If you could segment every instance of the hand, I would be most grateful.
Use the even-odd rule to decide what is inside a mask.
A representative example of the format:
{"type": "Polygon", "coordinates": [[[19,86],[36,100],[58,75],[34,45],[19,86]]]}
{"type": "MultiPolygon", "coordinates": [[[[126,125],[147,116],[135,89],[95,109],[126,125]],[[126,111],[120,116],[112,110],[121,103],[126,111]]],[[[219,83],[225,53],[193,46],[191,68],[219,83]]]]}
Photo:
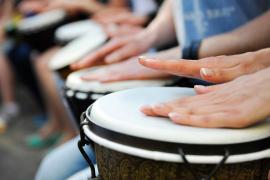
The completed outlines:
{"type": "Polygon", "coordinates": [[[106,20],[109,16],[113,16],[120,13],[124,12],[129,11],[127,8],[121,7],[109,7],[105,9],[94,14],[92,18],[95,20],[100,22],[104,20],[105,18],[106,20]]]}
{"type": "Polygon", "coordinates": [[[109,25],[104,25],[103,28],[107,35],[111,38],[113,38],[123,36],[134,35],[142,31],[143,29],[142,27],[130,25],[123,25],[107,24],[109,25]]]}
{"type": "Polygon", "coordinates": [[[266,118],[270,116],[270,72],[270,68],[267,68],[256,73],[244,76],[230,82],[212,87],[206,91],[203,92],[204,87],[198,86],[194,89],[204,94],[195,95],[195,96],[178,99],[166,103],[142,107],[141,111],[147,115],[152,116],[157,116],[168,117],[175,123],[184,125],[211,128],[219,128],[223,127],[234,128],[240,128],[247,127],[262,121],[266,118]]]}
{"type": "Polygon", "coordinates": [[[23,1],[20,3],[18,8],[21,13],[25,14],[30,12],[39,13],[45,10],[47,6],[47,2],[45,1],[27,0],[29,1],[23,1]]]}
{"type": "Polygon", "coordinates": [[[205,58],[200,60],[165,60],[153,59],[141,58],[140,63],[145,66],[154,69],[177,75],[202,79],[210,82],[217,83],[221,83],[230,81],[240,76],[247,74],[253,73],[270,66],[270,59],[269,61],[270,53],[270,48],[259,51],[247,53],[238,55],[228,56],[222,56],[205,58]]]}
{"type": "Polygon", "coordinates": [[[154,79],[158,79],[163,78],[171,76],[169,75],[158,71],[152,70],[151,70],[142,66],[138,63],[137,58],[131,58],[129,60],[115,64],[105,66],[105,67],[98,69],[86,75],[81,77],[82,79],[86,81],[95,80],[103,82],[123,81],[124,80],[137,80],[154,79]]]}
{"type": "Polygon", "coordinates": [[[147,17],[134,15],[133,13],[127,10],[121,9],[123,10],[114,11],[116,10],[110,10],[104,13],[105,12],[101,12],[101,13],[94,16],[94,20],[95,20],[100,23],[105,24],[125,24],[139,26],[143,26],[147,21],[147,17]]]}
{"type": "Polygon", "coordinates": [[[144,33],[138,33],[140,34],[126,36],[122,37],[118,37],[111,40],[106,44],[102,47],[96,51],[90,54],[85,58],[71,65],[71,68],[75,70],[89,67],[94,66],[97,64],[99,64],[103,63],[108,64],[117,62],[129,59],[130,58],[141,54],[147,51],[151,46],[151,37],[145,38],[144,33]]]}
{"type": "Polygon", "coordinates": [[[51,0],[48,5],[47,10],[56,9],[60,8],[64,9],[68,12],[72,14],[79,12],[94,13],[99,10],[102,6],[102,5],[95,1],[87,0],[81,0],[77,1],[73,0],[51,0]]]}

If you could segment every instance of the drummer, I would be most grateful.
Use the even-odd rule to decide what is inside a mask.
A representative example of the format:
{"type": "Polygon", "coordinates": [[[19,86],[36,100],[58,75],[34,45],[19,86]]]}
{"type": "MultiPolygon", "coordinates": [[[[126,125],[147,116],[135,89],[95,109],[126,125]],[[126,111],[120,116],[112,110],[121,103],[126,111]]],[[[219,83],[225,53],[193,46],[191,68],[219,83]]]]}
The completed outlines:
{"type": "MultiPolygon", "coordinates": [[[[104,60],[109,63],[116,62],[123,60],[127,60],[126,62],[108,66],[108,71],[104,74],[90,74],[82,79],[88,80],[95,79],[103,81],[114,81],[126,79],[143,79],[169,76],[165,73],[161,73],[156,71],[152,71],[139,65],[136,58],[128,58],[142,54],[155,45],[157,47],[173,42],[176,38],[172,10],[173,1],[167,0],[157,18],[146,30],[136,35],[129,37],[115,39],[95,53],[92,54],[80,62],[73,65],[72,68],[77,69],[93,66],[100,59],[104,60]]],[[[267,11],[263,8],[257,8],[260,9],[264,9],[260,12],[248,12],[253,16],[248,16],[244,18],[237,19],[239,13],[244,16],[244,9],[248,7],[245,6],[245,1],[242,2],[243,7],[236,6],[237,3],[233,1],[227,1],[222,5],[232,7],[224,11],[226,16],[211,17],[219,20],[224,23],[221,25],[212,23],[213,28],[212,29],[208,23],[208,28],[212,30],[209,33],[215,38],[206,38],[210,35],[206,34],[204,38],[209,40],[215,46],[219,45],[222,49],[216,49],[213,52],[207,51],[207,56],[211,56],[215,54],[233,54],[242,51],[247,51],[250,47],[248,46],[241,49],[237,46],[230,48],[232,42],[229,38],[229,46],[225,44],[222,45],[220,40],[214,40],[217,38],[227,39],[225,35],[232,36],[232,34],[228,31],[232,30],[246,23],[241,20],[257,16],[267,11]],[[229,22],[231,21],[234,23],[226,25],[224,22],[229,22]],[[217,35],[215,34],[225,33],[223,35],[217,35]]],[[[179,47],[174,48],[158,54],[160,58],[166,58],[170,59],[172,58],[181,57],[179,47]]],[[[43,162],[41,169],[43,170],[55,161],[56,163],[56,151],[50,154],[43,162]],[[52,157],[54,157],[54,161],[52,157]]],[[[188,37],[183,36],[180,32],[178,37],[182,37],[182,46],[190,38],[197,38],[198,35],[197,31],[192,34],[184,34],[188,37]],[[194,33],[196,36],[192,37],[194,33]]],[[[69,154],[67,148],[63,146],[57,150],[65,154],[69,154]]],[[[193,20],[186,17],[188,27],[192,25],[193,20]]],[[[259,2],[255,2],[254,6],[263,7],[263,5],[257,4],[259,2]]],[[[190,3],[194,6],[193,2],[185,1],[181,3],[190,3]]],[[[241,28],[251,28],[246,25],[241,28]]],[[[184,27],[178,25],[179,28],[184,27]]],[[[224,7],[216,10],[218,11],[224,7]]],[[[254,22],[258,21],[256,18],[254,22]]],[[[187,29],[185,32],[189,32],[187,29]]],[[[73,146],[70,143],[69,146],[73,146]]],[[[184,16],[180,16],[180,18],[184,16]]],[[[209,23],[211,22],[205,21],[209,23]]],[[[73,144],[74,148],[75,144],[73,144]]]]}
{"type": "MultiPolygon", "coordinates": [[[[48,109],[51,113],[50,123],[44,126],[41,131],[40,135],[38,136],[42,143],[43,141],[42,139],[46,140],[50,135],[59,130],[59,126],[61,127],[64,123],[67,129],[67,135],[63,142],[74,136],[74,132],[71,124],[64,107],[62,103],[56,88],[54,79],[52,74],[47,65],[48,62],[51,58],[59,49],[59,47],[56,47],[49,50],[40,56],[35,62],[36,69],[45,97],[48,109]]],[[[108,6],[108,9],[103,10],[101,15],[97,14],[99,20],[105,14],[114,14],[119,11],[119,8],[121,8],[120,12],[125,14],[126,16],[128,13],[131,18],[131,13],[126,10],[127,8],[123,3],[119,4],[120,1],[111,1],[111,6],[108,6]]],[[[125,25],[124,21],[121,20],[122,27],[121,30],[122,32],[125,31],[125,33],[131,33],[133,34],[142,29],[137,25],[139,24],[125,25]]],[[[112,36],[117,36],[117,33],[115,33],[108,27],[108,33],[112,36]]],[[[33,144],[33,139],[31,136],[27,141],[29,145],[33,144]]],[[[63,7],[67,7],[65,3],[68,3],[65,1],[58,1],[64,3],[63,7]]],[[[134,16],[134,19],[143,19],[137,17],[139,16],[134,16]]],[[[80,3],[85,2],[79,2],[78,6],[84,6],[80,3]]],[[[115,28],[119,29],[118,25],[113,27],[114,30],[115,28]]],[[[57,6],[53,2],[54,8],[57,6]]],[[[69,11],[72,6],[68,6],[69,11]]],[[[110,20],[110,22],[114,22],[116,20],[110,20]]],[[[77,10],[75,7],[73,12],[77,10]]],[[[37,136],[33,136],[35,140],[37,136]]],[[[120,16],[120,13],[117,14],[120,16]]]]}
{"type": "Polygon", "coordinates": [[[202,3],[200,12],[197,14],[202,14],[201,19],[192,18],[194,13],[189,8],[183,10],[187,12],[181,12],[180,8],[176,9],[178,15],[174,18],[172,12],[174,3],[179,2],[174,7],[187,7],[197,5],[190,1],[174,1],[168,0],[157,18],[143,31],[136,35],[115,38],[94,53],[89,54],[89,56],[71,66],[74,70],[93,66],[101,61],[104,63],[109,64],[125,60],[126,62],[108,66],[104,74],[94,74],[92,73],[87,76],[81,77],[85,80],[91,80],[95,79],[103,81],[110,81],[153,78],[164,77],[166,73],[151,71],[138,65],[136,58],[131,58],[138,56],[152,48],[161,48],[168,44],[173,43],[178,36],[180,46],[158,53],[153,56],[167,59],[183,57],[188,59],[197,58],[196,54],[189,54],[191,48],[195,51],[202,41],[205,45],[202,53],[199,58],[225,54],[234,54],[266,47],[268,47],[263,38],[258,38],[253,41],[249,41],[249,37],[253,37],[252,34],[257,34],[257,29],[262,31],[262,37],[268,32],[262,27],[261,23],[265,22],[270,13],[265,13],[268,9],[263,5],[268,2],[267,0],[260,2],[254,2],[254,6],[258,7],[256,11],[249,8],[250,4],[245,1],[240,4],[233,0],[223,3],[215,4],[216,8],[212,11],[207,11],[207,6],[214,5],[207,1],[202,3]],[[264,13],[264,15],[257,18],[256,17],[264,13]],[[249,32],[250,34],[248,35],[242,32],[249,32]],[[199,27],[198,24],[205,24],[199,27]]]}

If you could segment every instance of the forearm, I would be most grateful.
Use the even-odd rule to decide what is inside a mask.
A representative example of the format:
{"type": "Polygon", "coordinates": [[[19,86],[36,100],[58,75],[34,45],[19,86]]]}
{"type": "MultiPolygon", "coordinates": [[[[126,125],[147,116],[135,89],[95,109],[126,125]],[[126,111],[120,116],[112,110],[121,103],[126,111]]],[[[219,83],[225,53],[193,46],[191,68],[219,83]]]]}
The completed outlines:
{"type": "Polygon", "coordinates": [[[3,6],[2,11],[3,9],[3,16],[1,17],[1,21],[3,22],[7,21],[11,17],[13,9],[13,0],[5,0],[3,6]]]}
{"type": "Polygon", "coordinates": [[[128,0],[110,0],[109,5],[112,7],[117,7],[115,8],[119,7],[119,8],[123,7],[127,7],[128,6],[127,1],[128,0]]]}
{"type": "Polygon", "coordinates": [[[170,48],[170,49],[157,52],[156,54],[150,55],[151,56],[154,58],[165,59],[179,59],[181,56],[180,47],[178,46],[176,47],[170,48]]]}
{"type": "Polygon", "coordinates": [[[270,15],[270,11],[235,30],[224,34],[211,37],[207,38],[202,41],[201,47],[199,53],[199,58],[209,57],[210,56],[227,55],[238,54],[250,51],[254,51],[260,49],[265,48],[270,46],[270,34],[269,36],[270,28],[270,20],[269,22],[270,15]]]}
{"type": "Polygon", "coordinates": [[[173,19],[172,6],[173,1],[171,0],[166,0],[160,10],[157,16],[149,26],[143,31],[142,36],[143,38],[148,40],[149,41],[149,45],[150,47],[154,47],[156,48],[161,47],[175,41],[176,36],[175,33],[174,23],[173,19]]]}
{"type": "Polygon", "coordinates": [[[81,11],[85,12],[89,14],[95,13],[101,11],[105,9],[106,7],[105,5],[96,1],[95,1],[91,3],[89,3],[86,5],[82,7],[81,11]]]}

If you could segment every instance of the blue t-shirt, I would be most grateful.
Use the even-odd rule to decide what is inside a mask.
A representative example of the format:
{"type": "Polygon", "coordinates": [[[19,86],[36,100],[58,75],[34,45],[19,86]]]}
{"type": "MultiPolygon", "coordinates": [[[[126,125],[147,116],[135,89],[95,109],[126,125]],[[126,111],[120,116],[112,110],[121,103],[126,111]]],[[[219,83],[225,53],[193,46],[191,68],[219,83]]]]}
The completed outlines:
{"type": "Polygon", "coordinates": [[[262,14],[268,10],[270,6],[270,0],[173,0],[175,4],[174,5],[175,20],[177,32],[178,40],[182,47],[189,47],[192,41],[200,40],[205,38],[211,36],[230,31],[248,22],[258,16],[262,14]]]}

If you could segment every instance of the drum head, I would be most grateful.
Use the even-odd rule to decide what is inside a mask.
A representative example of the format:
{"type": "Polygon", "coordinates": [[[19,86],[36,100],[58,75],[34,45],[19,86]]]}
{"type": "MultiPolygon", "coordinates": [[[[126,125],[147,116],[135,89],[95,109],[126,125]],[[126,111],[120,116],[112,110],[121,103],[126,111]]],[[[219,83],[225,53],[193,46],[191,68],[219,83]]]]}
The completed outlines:
{"type": "Polygon", "coordinates": [[[58,41],[63,42],[69,42],[87,33],[88,32],[90,32],[94,34],[102,33],[103,31],[102,27],[100,25],[93,21],[89,20],[82,20],[84,21],[80,21],[68,24],[61,27],[57,29],[56,33],[55,31],[55,36],[58,41]]]}
{"type": "Polygon", "coordinates": [[[29,17],[22,20],[19,25],[18,29],[20,32],[29,33],[37,31],[40,29],[45,28],[49,26],[53,25],[62,21],[66,18],[66,12],[63,10],[53,10],[51,11],[50,11],[29,17]]]}
{"type": "Polygon", "coordinates": [[[154,104],[161,102],[165,102],[177,98],[194,95],[193,89],[183,88],[142,88],[127,90],[110,94],[96,101],[93,106],[91,111],[91,115],[88,114],[89,119],[95,124],[107,129],[124,134],[148,139],[168,142],[192,144],[202,144],[213,145],[242,143],[246,142],[255,141],[270,137],[270,122],[269,120],[257,125],[251,127],[240,129],[215,129],[191,127],[182,125],[177,125],[175,124],[167,118],[151,117],[146,116],[139,110],[141,106],[145,105],[154,104]]]}
{"type": "Polygon", "coordinates": [[[66,82],[66,86],[70,89],[72,89],[76,91],[84,92],[105,93],[109,93],[118,91],[128,89],[139,87],[147,87],[164,86],[169,85],[173,83],[173,80],[169,79],[165,79],[147,80],[137,80],[121,81],[109,83],[102,83],[98,81],[85,81],[81,79],[82,76],[90,73],[91,72],[97,71],[101,71],[105,68],[101,67],[97,67],[99,68],[90,68],[85,70],[81,70],[73,73],[69,75],[66,82]]]}
{"type": "Polygon", "coordinates": [[[50,69],[54,70],[58,70],[68,66],[73,63],[79,60],[85,56],[92,51],[97,49],[99,47],[106,41],[107,37],[107,36],[104,32],[100,31],[101,32],[94,32],[96,33],[89,32],[83,36],[71,42],[66,46],[59,51],[51,60],[49,64],[50,69]]]}

